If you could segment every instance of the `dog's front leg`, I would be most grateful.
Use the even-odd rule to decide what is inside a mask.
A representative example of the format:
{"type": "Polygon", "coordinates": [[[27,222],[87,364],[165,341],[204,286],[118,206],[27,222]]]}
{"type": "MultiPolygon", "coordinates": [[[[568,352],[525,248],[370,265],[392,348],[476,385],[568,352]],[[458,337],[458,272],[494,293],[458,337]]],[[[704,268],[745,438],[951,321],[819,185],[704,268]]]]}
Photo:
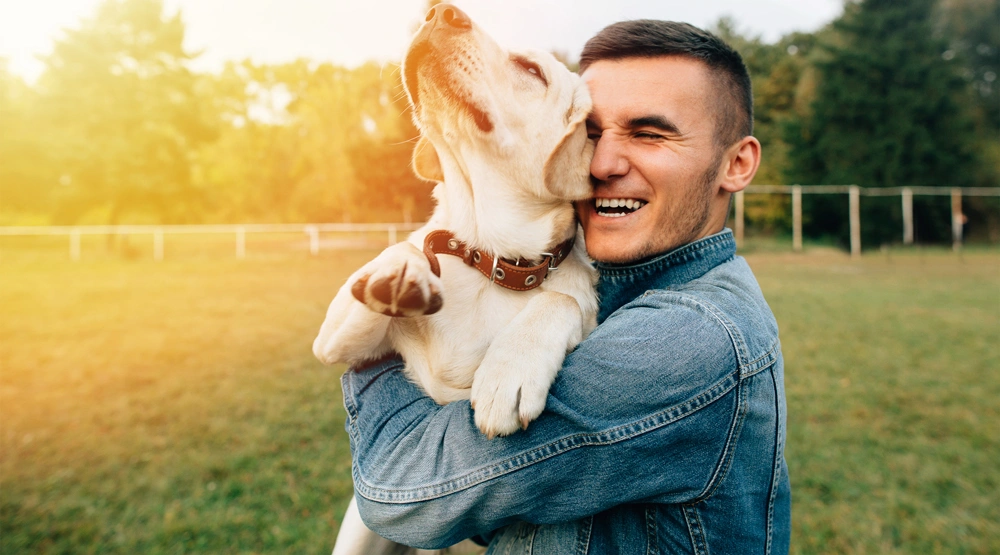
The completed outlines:
{"type": "Polygon", "coordinates": [[[342,362],[352,364],[381,356],[390,350],[386,335],[392,317],[433,314],[442,307],[441,281],[432,271],[426,256],[411,243],[404,242],[389,247],[373,260],[354,273],[340,289],[329,307],[326,318],[313,345],[314,354],[324,363],[331,364],[342,362]]]}
{"type": "Polygon", "coordinates": [[[526,426],[544,410],[548,391],[568,352],[582,340],[582,312],[576,300],[566,294],[554,292],[543,292],[530,300],[526,306],[495,338],[475,374],[471,392],[471,401],[475,411],[475,422],[482,432],[491,438],[498,435],[508,435],[526,426]]]}

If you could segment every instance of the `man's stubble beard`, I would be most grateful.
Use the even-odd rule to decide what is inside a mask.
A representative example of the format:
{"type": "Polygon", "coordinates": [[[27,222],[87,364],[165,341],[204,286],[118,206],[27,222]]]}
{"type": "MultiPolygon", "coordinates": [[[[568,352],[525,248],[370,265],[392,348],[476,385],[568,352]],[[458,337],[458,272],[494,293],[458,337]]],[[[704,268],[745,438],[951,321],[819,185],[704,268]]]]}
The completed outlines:
{"type": "Polygon", "coordinates": [[[668,242],[667,248],[658,247],[652,242],[647,243],[632,259],[623,261],[620,263],[633,263],[672,251],[697,239],[711,217],[711,201],[713,197],[713,186],[720,170],[721,160],[725,150],[719,149],[708,168],[702,174],[699,185],[694,191],[700,195],[696,202],[684,206],[693,210],[671,215],[677,222],[672,227],[679,231],[668,242]]]}

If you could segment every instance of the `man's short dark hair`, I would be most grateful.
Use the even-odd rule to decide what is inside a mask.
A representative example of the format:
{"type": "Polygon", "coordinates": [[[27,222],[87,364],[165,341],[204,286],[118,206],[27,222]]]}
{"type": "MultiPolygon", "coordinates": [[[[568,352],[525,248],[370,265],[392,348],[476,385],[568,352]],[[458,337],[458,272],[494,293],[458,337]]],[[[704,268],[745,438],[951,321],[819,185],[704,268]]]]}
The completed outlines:
{"type": "Polygon", "coordinates": [[[587,42],[582,51],[580,62],[580,73],[596,61],[643,57],[677,56],[699,60],[708,66],[721,88],[719,99],[720,112],[717,116],[715,140],[720,147],[727,147],[753,133],[753,100],[751,83],[748,71],[739,53],[715,35],[685,23],[645,19],[620,22],[607,26],[587,42]]]}

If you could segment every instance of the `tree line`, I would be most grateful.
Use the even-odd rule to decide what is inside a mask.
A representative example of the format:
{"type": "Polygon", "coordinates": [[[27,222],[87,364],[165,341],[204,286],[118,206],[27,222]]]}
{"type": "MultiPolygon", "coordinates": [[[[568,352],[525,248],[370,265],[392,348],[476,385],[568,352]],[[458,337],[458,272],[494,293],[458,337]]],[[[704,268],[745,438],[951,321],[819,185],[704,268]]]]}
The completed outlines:
{"type": "MultiPolygon", "coordinates": [[[[194,72],[190,67],[197,54],[184,48],[185,27],[180,13],[166,14],[161,0],[105,0],[95,12],[57,40],[36,83],[26,83],[0,63],[0,224],[60,224],[420,221],[431,212],[430,185],[415,179],[408,165],[417,132],[410,119],[397,65],[366,64],[352,69],[303,59],[283,64],[229,63],[216,73],[194,72]]],[[[864,0],[846,3],[843,15],[815,33],[792,33],[773,43],[741,32],[732,19],[722,19],[711,29],[743,53],[754,82],[755,134],[764,145],[764,160],[756,184],[857,184],[866,187],[925,186],[996,186],[1000,180],[1000,96],[997,81],[1000,52],[1000,0],[864,0]]],[[[846,238],[846,198],[806,196],[806,234],[846,238]]],[[[891,199],[864,199],[865,245],[892,242],[899,233],[900,208],[891,199]]],[[[748,196],[749,224],[769,233],[785,233],[791,224],[787,197],[748,196]]],[[[917,197],[914,204],[918,238],[924,241],[947,240],[950,228],[948,204],[938,199],[917,197]]],[[[974,199],[965,210],[984,223],[971,233],[1000,234],[997,199],[974,199]]]]}

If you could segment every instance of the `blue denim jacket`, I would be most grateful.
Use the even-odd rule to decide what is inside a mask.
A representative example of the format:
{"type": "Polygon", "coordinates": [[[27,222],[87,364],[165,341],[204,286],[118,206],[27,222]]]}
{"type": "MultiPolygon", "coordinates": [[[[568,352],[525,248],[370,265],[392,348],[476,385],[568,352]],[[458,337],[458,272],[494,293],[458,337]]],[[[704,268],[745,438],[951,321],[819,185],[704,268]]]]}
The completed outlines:
{"type": "Polygon", "coordinates": [[[752,554],[788,553],[790,529],[790,488],[783,452],[785,437],[785,402],[782,361],[776,323],[746,262],[736,255],[732,233],[727,230],[661,256],[630,266],[599,265],[600,326],[568,356],[549,394],[545,411],[526,431],[490,441],[477,430],[468,401],[439,406],[405,378],[398,358],[367,371],[345,373],[343,385],[357,502],[363,520],[381,536],[415,547],[438,548],[478,534],[492,538],[489,553],[579,554],[632,553],[752,554]]]}

